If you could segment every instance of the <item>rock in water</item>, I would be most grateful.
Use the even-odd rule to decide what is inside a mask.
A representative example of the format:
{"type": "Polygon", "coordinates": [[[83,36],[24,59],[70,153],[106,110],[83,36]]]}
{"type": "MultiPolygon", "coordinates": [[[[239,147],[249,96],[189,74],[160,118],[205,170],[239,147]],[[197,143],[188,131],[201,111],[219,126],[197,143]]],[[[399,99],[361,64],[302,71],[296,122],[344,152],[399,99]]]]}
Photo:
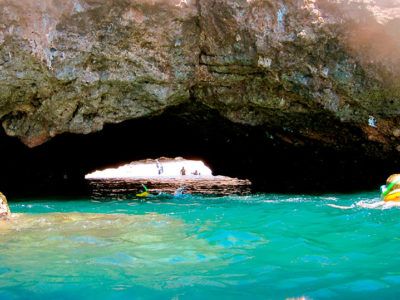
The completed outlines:
{"type": "Polygon", "coordinates": [[[6,218],[10,216],[11,214],[5,195],[0,192],[0,220],[6,218]]]}

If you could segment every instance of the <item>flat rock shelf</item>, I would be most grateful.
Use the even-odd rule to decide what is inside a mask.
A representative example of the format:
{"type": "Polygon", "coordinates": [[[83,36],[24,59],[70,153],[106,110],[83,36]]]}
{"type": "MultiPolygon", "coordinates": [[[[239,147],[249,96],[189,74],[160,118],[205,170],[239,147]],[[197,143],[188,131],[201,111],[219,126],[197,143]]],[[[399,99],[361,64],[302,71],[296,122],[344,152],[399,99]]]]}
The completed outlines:
{"type": "Polygon", "coordinates": [[[152,195],[173,195],[178,188],[183,188],[183,194],[222,195],[220,196],[234,194],[243,195],[251,193],[251,181],[221,176],[214,176],[211,178],[204,177],[172,178],[135,178],[113,179],[92,179],[88,181],[90,191],[92,199],[126,199],[135,198],[142,184],[146,185],[152,195]]]}

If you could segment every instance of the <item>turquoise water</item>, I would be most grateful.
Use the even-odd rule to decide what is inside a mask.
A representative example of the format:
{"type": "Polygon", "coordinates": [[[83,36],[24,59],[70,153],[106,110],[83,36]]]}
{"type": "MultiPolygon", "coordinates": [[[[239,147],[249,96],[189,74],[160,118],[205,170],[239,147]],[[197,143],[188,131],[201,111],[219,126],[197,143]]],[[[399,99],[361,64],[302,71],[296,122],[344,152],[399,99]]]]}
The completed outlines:
{"type": "Polygon", "coordinates": [[[379,201],[377,192],[349,195],[302,196],[266,195],[223,197],[218,198],[194,196],[175,198],[155,198],[148,202],[126,201],[29,201],[12,203],[11,208],[15,215],[10,224],[0,225],[0,299],[240,299],[280,299],[304,297],[310,299],[396,299],[400,297],[400,210],[396,207],[388,209],[370,209],[351,204],[379,201]],[[327,205],[352,206],[345,210],[327,205]]]}

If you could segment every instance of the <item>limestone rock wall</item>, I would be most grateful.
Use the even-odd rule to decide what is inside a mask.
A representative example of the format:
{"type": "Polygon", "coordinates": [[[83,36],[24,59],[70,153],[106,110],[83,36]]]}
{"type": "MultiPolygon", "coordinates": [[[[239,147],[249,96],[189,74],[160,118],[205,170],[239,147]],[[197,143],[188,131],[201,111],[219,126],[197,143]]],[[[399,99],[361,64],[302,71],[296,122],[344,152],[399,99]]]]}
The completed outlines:
{"type": "Polygon", "coordinates": [[[400,0],[276,0],[112,0],[108,1],[88,0],[0,0],[0,119],[7,134],[19,138],[30,147],[39,145],[59,134],[67,132],[84,134],[101,130],[105,124],[162,114],[167,108],[183,104],[200,104],[217,111],[232,122],[265,128],[265,138],[279,139],[289,144],[303,145],[314,141],[330,147],[340,147],[352,141],[351,146],[358,143],[368,152],[370,143],[381,145],[380,154],[400,149],[400,0]]]}

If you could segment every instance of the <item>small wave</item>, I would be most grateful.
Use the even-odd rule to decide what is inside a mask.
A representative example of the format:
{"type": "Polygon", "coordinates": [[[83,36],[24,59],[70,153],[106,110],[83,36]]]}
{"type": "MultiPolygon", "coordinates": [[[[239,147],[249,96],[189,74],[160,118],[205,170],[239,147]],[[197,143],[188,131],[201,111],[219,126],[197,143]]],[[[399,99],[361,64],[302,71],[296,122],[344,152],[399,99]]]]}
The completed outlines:
{"type": "Polygon", "coordinates": [[[380,210],[384,210],[393,208],[398,207],[400,208],[400,202],[396,202],[392,201],[388,202],[382,201],[378,201],[370,202],[372,201],[361,200],[349,206],[344,206],[332,204],[325,204],[330,207],[344,210],[356,208],[375,209],[380,210]]]}
{"type": "Polygon", "coordinates": [[[356,205],[363,208],[374,209],[379,209],[383,210],[392,208],[396,207],[400,207],[400,202],[388,201],[389,202],[381,201],[377,202],[373,202],[371,203],[363,200],[358,202],[357,201],[356,205]]]}
{"type": "Polygon", "coordinates": [[[347,209],[351,209],[355,207],[355,205],[353,204],[349,206],[344,206],[332,204],[327,204],[325,205],[333,208],[334,208],[346,210],[347,209]]]}
{"type": "Polygon", "coordinates": [[[327,197],[321,197],[322,200],[336,201],[340,199],[337,197],[329,196],[325,196],[327,197]]]}

